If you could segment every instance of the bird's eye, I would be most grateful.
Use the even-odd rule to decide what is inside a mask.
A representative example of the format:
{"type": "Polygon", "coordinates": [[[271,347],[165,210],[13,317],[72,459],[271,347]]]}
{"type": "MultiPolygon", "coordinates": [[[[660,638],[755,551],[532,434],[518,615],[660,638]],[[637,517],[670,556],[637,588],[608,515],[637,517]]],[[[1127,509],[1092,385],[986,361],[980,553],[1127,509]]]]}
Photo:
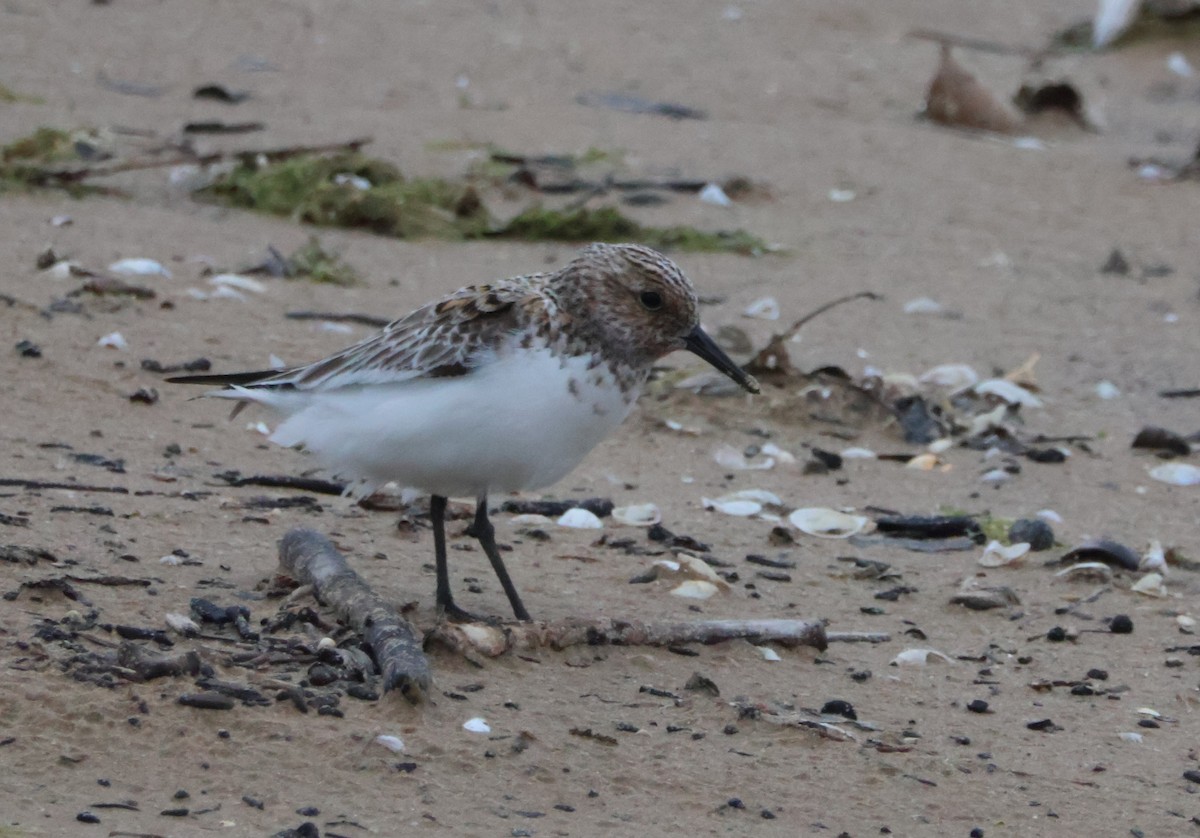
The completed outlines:
{"type": "Polygon", "coordinates": [[[648,311],[657,311],[663,307],[663,300],[661,295],[655,291],[645,291],[640,294],[640,302],[648,311]]]}

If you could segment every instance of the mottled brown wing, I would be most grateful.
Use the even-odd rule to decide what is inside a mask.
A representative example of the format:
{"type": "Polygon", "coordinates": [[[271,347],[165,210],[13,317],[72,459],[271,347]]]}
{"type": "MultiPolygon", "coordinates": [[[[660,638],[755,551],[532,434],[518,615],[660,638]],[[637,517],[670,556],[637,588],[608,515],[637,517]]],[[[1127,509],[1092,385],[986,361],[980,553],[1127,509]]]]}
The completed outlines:
{"type": "Polygon", "coordinates": [[[354,385],[392,383],[417,378],[462,375],[469,373],[482,353],[513,332],[521,328],[544,307],[544,301],[535,289],[537,277],[523,277],[462,289],[439,301],[431,303],[390,324],[377,334],[332,356],[305,366],[287,370],[249,386],[253,388],[290,386],[299,389],[331,389],[354,385]]]}

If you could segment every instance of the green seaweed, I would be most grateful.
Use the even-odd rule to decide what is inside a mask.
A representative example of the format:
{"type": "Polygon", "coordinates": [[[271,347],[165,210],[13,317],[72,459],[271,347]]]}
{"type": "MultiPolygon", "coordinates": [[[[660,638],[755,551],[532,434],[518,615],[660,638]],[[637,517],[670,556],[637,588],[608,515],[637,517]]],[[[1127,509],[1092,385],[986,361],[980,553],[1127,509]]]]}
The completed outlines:
{"type": "Polygon", "coordinates": [[[84,141],[82,132],[70,133],[59,129],[42,127],[37,129],[31,134],[0,147],[0,193],[12,190],[29,191],[40,188],[60,187],[75,197],[104,191],[98,188],[86,185],[70,177],[71,164],[85,163],[78,150],[79,144],[84,141]]]}
{"type": "Polygon", "coordinates": [[[306,277],[315,283],[331,284],[346,287],[360,284],[362,280],[357,271],[341,259],[340,255],[326,250],[316,236],[311,236],[306,244],[289,256],[287,261],[294,277],[306,277]]]}

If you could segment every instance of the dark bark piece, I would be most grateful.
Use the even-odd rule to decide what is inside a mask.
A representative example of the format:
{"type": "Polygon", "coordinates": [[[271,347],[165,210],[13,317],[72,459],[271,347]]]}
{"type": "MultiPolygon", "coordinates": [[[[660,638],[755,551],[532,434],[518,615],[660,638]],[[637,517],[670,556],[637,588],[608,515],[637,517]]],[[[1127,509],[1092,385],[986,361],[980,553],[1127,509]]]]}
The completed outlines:
{"type": "Polygon", "coordinates": [[[366,641],[382,673],[385,690],[398,689],[412,702],[428,694],[431,681],[429,662],[423,651],[421,635],[394,608],[373,592],[364,580],[346,564],[345,560],[328,539],[313,530],[295,528],[286,534],[279,544],[279,560],[286,572],[301,583],[313,585],[319,599],[333,607],[366,641]]]}

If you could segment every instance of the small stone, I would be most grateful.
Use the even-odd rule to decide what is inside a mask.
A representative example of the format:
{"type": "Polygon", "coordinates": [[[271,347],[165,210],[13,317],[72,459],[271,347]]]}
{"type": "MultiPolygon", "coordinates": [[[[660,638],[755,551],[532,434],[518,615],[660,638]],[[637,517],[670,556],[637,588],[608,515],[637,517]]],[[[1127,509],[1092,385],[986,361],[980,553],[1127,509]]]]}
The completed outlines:
{"type": "Polygon", "coordinates": [[[81,823],[96,824],[100,824],[100,818],[95,814],[89,811],[84,811],[76,814],[76,820],[81,823]]]}
{"type": "Polygon", "coordinates": [[[1031,551],[1040,551],[1050,549],[1054,544],[1054,533],[1049,524],[1040,519],[1025,518],[1014,521],[1009,530],[1008,536],[1010,543],[1029,543],[1031,551]]]}
{"type": "Polygon", "coordinates": [[[15,348],[21,357],[32,358],[40,358],[42,355],[42,349],[36,344],[26,339],[15,344],[15,348]]]}
{"type": "Polygon", "coordinates": [[[185,807],[179,807],[177,808],[163,809],[165,810],[160,811],[160,816],[171,817],[187,817],[191,811],[185,807]]]}
{"type": "Polygon", "coordinates": [[[1196,784],[1200,784],[1200,771],[1196,770],[1185,770],[1183,774],[1184,779],[1196,784]]]}
{"type": "Polygon", "coordinates": [[[297,814],[304,817],[317,817],[320,813],[319,808],[312,806],[305,806],[296,810],[297,814]]]}
{"type": "Polygon", "coordinates": [[[1092,668],[1087,671],[1086,676],[1088,679],[1102,681],[1108,680],[1109,674],[1107,670],[1092,668]]]}
{"type": "Polygon", "coordinates": [[[1129,634],[1133,632],[1133,623],[1131,619],[1128,615],[1120,614],[1115,616],[1111,619],[1109,627],[1111,632],[1117,634],[1129,634]]]}
{"type": "Polygon", "coordinates": [[[1063,642],[1068,638],[1065,629],[1060,626],[1055,626],[1046,633],[1046,640],[1052,642],[1063,642]]]}
{"type": "Polygon", "coordinates": [[[969,834],[969,838],[984,838],[984,829],[976,827],[971,830],[969,834]]]}
{"type": "Polygon", "coordinates": [[[1100,273],[1124,276],[1130,274],[1131,267],[1127,259],[1122,252],[1118,248],[1114,248],[1100,269],[1100,273]]]}
{"type": "Polygon", "coordinates": [[[988,701],[977,699],[971,701],[966,705],[966,709],[971,712],[982,714],[990,712],[988,701]]]}
{"type": "Polygon", "coordinates": [[[740,810],[745,808],[744,802],[739,798],[730,798],[726,805],[733,809],[736,809],[740,810]]]}
{"type": "Polygon", "coordinates": [[[734,735],[738,733],[738,727],[734,724],[730,723],[730,724],[725,725],[722,732],[726,735],[734,735]]]}
{"type": "Polygon", "coordinates": [[[175,792],[172,799],[179,800],[190,799],[190,793],[183,789],[180,789],[175,792]]]}
{"type": "Polygon", "coordinates": [[[763,819],[770,820],[776,819],[776,815],[772,811],[768,809],[763,809],[760,814],[763,819]]]}
{"type": "Polygon", "coordinates": [[[824,715],[838,715],[850,720],[857,720],[857,715],[855,710],[850,702],[842,700],[830,700],[823,705],[820,712],[824,715]]]}

